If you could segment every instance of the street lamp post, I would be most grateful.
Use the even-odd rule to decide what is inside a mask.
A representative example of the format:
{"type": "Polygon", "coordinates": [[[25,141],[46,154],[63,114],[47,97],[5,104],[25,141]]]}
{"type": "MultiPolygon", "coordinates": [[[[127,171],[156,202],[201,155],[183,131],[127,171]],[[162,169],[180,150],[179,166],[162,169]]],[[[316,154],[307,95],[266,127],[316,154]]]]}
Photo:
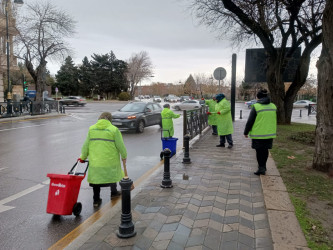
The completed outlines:
{"type": "MultiPolygon", "coordinates": [[[[10,0],[6,0],[5,5],[6,26],[6,43],[7,61],[7,82],[8,86],[7,95],[7,115],[11,115],[12,114],[12,110],[11,99],[12,99],[10,81],[10,58],[9,39],[9,24],[8,5],[8,1],[10,0]]],[[[14,3],[19,4],[23,4],[23,1],[21,0],[14,0],[14,3]]]]}

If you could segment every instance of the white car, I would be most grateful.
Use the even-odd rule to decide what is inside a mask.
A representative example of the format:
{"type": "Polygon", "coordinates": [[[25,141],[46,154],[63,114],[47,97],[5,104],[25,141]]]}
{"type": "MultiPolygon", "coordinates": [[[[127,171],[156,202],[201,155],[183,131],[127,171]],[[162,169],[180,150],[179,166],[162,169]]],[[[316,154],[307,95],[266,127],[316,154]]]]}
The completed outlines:
{"type": "Polygon", "coordinates": [[[153,96],[153,102],[161,102],[161,97],[159,96],[153,96]]]}
{"type": "Polygon", "coordinates": [[[300,100],[293,103],[293,108],[308,108],[310,104],[317,104],[313,102],[308,100],[300,100]]]}
{"type": "Polygon", "coordinates": [[[199,101],[195,100],[187,100],[189,101],[185,101],[179,104],[174,105],[172,108],[176,110],[188,110],[199,109],[201,107],[201,103],[200,105],[199,101]]]}

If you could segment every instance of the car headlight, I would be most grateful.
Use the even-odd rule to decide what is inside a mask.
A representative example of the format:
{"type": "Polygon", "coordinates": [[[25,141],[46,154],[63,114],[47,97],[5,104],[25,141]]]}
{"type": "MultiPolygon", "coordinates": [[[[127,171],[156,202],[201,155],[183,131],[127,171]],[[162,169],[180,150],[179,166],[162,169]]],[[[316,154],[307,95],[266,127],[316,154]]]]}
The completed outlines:
{"type": "Polygon", "coordinates": [[[136,119],[136,116],[128,116],[127,119],[136,119]]]}

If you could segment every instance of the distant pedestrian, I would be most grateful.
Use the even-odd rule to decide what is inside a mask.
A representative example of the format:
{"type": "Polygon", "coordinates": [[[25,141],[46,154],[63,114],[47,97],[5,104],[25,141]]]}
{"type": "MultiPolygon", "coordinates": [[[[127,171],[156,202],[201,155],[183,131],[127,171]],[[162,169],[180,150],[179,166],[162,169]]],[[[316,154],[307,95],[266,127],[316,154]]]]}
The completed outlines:
{"type": "Polygon", "coordinates": [[[217,103],[216,104],[216,99],[215,97],[211,98],[213,99],[205,100],[205,103],[208,107],[208,126],[209,124],[212,128],[212,134],[214,135],[218,135],[217,128],[217,115],[215,111],[215,107],[217,103]]]}
{"type": "Polygon", "coordinates": [[[170,109],[170,105],[168,104],[164,104],[164,108],[161,113],[162,121],[163,136],[164,138],[168,137],[172,137],[174,134],[173,119],[181,117],[180,116],[180,114],[176,114],[171,110],[170,109]]]}
{"type": "Polygon", "coordinates": [[[220,137],[220,144],[216,145],[218,147],[225,147],[225,143],[227,139],[228,145],[229,143],[228,147],[230,150],[233,146],[232,134],[233,132],[233,126],[231,112],[231,106],[229,101],[227,101],[224,94],[219,94],[215,97],[217,103],[215,107],[215,109],[217,116],[217,128],[218,134],[220,137]]]}
{"type": "Polygon", "coordinates": [[[111,187],[111,198],[118,196],[121,194],[117,189],[117,184],[123,177],[123,172],[121,168],[120,156],[124,165],[126,164],[127,152],[121,133],[118,128],[111,124],[112,116],[110,112],[103,112],[100,116],[97,123],[94,125],[90,126],[88,134],[82,147],[81,154],[79,161],[83,163],[85,159],[89,158],[88,178],[89,185],[93,187],[93,205],[96,207],[100,205],[102,201],[100,197],[100,191],[101,187],[111,187]]]}
{"type": "Polygon", "coordinates": [[[257,103],[253,104],[250,114],[245,127],[244,134],[245,138],[252,137],[252,148],[256,150],[256,154],[258,165],[258,170],[253,174],[260,175],[265,175],[266,171],[266,164],[268,157],[269,153],[269,149],[271,149],[273,144],[273,138],[276,138],[277,121],[276,114],[276,107],[271,101],[265,88],[257,93],[257,103]]]}

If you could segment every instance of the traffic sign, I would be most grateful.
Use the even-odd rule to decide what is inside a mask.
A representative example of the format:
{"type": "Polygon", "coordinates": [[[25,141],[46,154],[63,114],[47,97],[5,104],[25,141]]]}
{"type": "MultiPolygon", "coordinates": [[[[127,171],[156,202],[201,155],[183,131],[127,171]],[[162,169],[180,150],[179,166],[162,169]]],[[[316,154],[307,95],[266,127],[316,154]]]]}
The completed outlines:
{"type": "Polygon", "coordinates": [[[219,67],[215,69],[213,75],[216,80],[223,80],[226,76],[226,71],[223,67],[219,67]]]}

